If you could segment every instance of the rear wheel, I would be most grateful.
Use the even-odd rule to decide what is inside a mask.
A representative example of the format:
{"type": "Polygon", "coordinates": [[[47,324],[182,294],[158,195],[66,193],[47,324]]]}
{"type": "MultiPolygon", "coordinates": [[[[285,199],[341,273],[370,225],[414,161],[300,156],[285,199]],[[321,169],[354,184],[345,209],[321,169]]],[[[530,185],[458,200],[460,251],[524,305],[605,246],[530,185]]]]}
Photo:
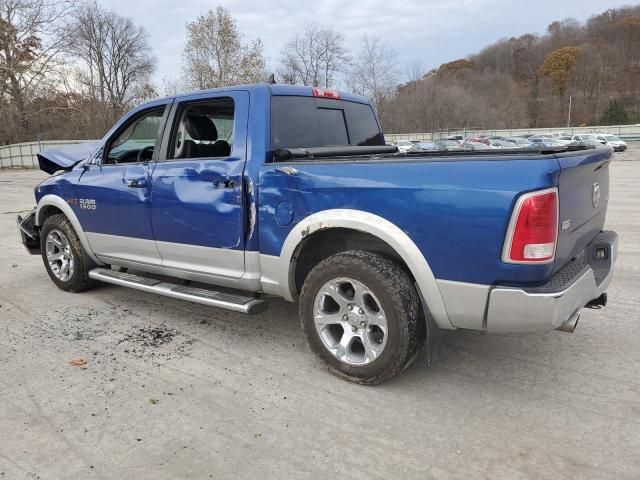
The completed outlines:
{"type": "Polygon", "coordinates": [[[63,290],[74,292],[79,292],[92,287],[93,283],[88,276],[88,271],[93,265],[87,257],[76,233],[66,216],[59,214],[48,217],[43,224],[40,233],[42,257],[47,272],[54,283],[63,290]]]}
{"type": "Polygon", "coordinates": [[[366,251],[349,251],[334,255],[320,262],[309,274],[305,280],[300,296],[300,317],[305,335],[315,353],[326,362],[332,372],[350,381],[365,384],[377,384],[392,378],[410,365],[423,345],[425,336],[425,324],[417,292],[408,273],[390,259],[366,251]]]}

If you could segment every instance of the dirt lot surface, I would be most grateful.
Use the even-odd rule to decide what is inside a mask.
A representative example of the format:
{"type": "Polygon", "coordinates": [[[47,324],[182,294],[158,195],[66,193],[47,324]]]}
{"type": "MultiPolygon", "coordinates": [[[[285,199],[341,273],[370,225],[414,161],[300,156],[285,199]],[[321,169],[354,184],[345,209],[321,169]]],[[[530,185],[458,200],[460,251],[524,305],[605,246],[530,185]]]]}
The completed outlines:
{"type": "Polygon", "coordinates": [[[39,257],[30,257],[19,242],[14,213],[33,207],[32,187],[46,175],[35,171],[0,171],[0,479],[199,479],[204,478],[479,479],[639,479],[640,467],[640,147],[616,156],[611,171],[612,187],[608,226],[621,234],[617,272],[609,290],[609,306],[603,310],[585,310],[575,334],[555,332],[523,335],[492,335],[460,331],[444,333],[435,363],[430,368],[424,357],[404,375],[378,388],[354,386],[329,375],[308,349],[301,334],[294,305],[272,299],[268,313],[250,317],[107,285],[77,295],[57,290],[47,276],[39,257]]]}

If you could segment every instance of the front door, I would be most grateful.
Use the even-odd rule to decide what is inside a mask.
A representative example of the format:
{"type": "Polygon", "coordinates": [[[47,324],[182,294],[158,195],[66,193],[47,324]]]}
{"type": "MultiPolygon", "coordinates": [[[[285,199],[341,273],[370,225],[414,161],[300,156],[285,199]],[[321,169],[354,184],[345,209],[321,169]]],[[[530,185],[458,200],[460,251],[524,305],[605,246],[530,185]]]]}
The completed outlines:
{"type": "Polygon", "coordinates": [[[106,141],[98,157],[88,164],[76,186],[77,198],[71,200],[77,204],[75,210],[92,250],[102,260],[110,264],[122,260],[145,264],[159,265],[161,261],[152,233],[149,207],[151,176],[154,154],[159,147],[163,126],[166,120],[167,101],[138,112],[133,112],[114,132],[106,141]]]}
{"type": "Polygon", "coordinates": [[[244,220],[243,175],[246,158],[247,123],[249,96],[246,91],[220,93],[217,97],[207,94],[184,99],[174,105],[168,142],[163,142],[162,157],[155,166],[151,178],[151,222],[157,246],[164,267],[219,277],[240,278],[244,273],[244,220]]]}

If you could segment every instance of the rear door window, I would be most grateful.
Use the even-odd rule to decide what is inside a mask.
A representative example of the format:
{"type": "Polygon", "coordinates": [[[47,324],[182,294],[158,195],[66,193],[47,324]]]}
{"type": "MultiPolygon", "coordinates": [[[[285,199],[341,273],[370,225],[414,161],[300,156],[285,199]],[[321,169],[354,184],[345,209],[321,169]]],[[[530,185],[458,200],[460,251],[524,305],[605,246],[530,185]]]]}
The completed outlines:
{"type": "Polygon", "coordinates": [[[272,149],[276,150],[280,148],[310,148],[314,147],[356,145],[365,146],[385,145],[384,139],[372,109],[369,105],[346,101],[308,97],[286,96],[273,96],[271,102],[271,133],[272,149]]]}

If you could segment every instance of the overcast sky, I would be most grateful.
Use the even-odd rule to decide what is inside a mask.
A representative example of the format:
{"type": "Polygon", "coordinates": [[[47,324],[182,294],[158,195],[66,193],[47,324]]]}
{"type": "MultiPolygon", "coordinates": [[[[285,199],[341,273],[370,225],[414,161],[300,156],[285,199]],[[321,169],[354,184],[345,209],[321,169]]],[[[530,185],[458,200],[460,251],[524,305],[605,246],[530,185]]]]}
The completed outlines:
{"type": "Polygon", "coordinates": [[[163,78],[173,79],[179,76],[182,59],[181,55],[185,39],[185,24],[220,4],[228,8],[246,39],[262,38],[269,70],[275,70],[283,43],[310,22],[331,26],[344,34],[348,48],[355,49],[363,34],[376,34],[390,44],[397,54],[398,69],[404,73],[408,64],[419,60],[425,72],[445,62],[467,56],[504,37],[519,36],[525,33],[544,33],[548,24],[553,21],[571,17],[583,22],[591,16],[607,9],[634,2],[625,2],[605,0],[414,0],[316,0],[312,1],[290,0],[226,0],[219,3],[202,0],[104,0],[100,2],[145,27],[149,34],[158,65],[155,77],[156,82],[163,78]]]}

